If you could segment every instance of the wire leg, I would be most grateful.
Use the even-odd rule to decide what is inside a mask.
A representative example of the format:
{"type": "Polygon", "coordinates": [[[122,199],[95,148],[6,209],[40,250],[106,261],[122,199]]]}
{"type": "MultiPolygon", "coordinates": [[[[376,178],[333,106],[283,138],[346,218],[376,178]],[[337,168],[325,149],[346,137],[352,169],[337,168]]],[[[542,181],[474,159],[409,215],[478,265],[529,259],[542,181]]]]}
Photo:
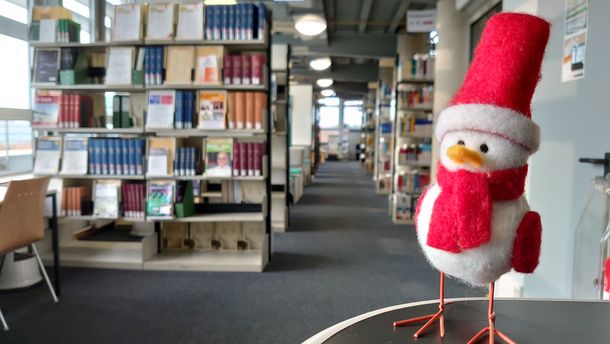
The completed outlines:
{"type": "Polygon", "coordinates": [[[488,310],[488,319],[489,325],[485,328],[478,332],[467,344],[473,344],[479,341],[485,334],[489,333],[489,344],[494,344],[496,335],[501,339],[508,344],[517,344],[512,339],[502,332],[495,328],[494,298],[494,292],[495,286],[493,282],[490,285],[489,299],[488,310]]]}
{"type": "Polygon", "coordinates": [[[9,328],[3,315],[1,309],[0,311],[0,321],[3,327],[4,332],[9,330],[9,328]]]}
{"type": "Polygon", "coordinates": [[[32,242],[31,246],[34,253],[36,257],[38,264],[50,291],[54,302],[57,303],[59,302],[54,289],[51,283],[45,268],[40,257],[38,252],[34,244],[32,242]]]}

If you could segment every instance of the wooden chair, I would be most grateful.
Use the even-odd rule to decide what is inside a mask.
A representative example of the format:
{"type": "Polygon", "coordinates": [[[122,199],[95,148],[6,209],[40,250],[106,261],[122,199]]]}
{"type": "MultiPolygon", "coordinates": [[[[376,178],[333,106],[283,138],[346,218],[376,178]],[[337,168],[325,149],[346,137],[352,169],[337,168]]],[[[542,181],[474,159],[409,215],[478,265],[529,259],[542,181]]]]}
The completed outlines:
{"type": "MultiPolygon", "coordinates": [[[[35,256],[42,273],[51,293],[54,303],[58,302],[54,289],[50,281],[34,243],[40,240],[44,237],[44,207],[45,199],[50,177],[45,177],[10,182],[4,199],[0,205],[0,267],[2,264],[2,255],[24,247],[29,246],[32,252],[35,256]]],[[[5,331],[9,329],[0,309],[0,321],[5,331]]]]}

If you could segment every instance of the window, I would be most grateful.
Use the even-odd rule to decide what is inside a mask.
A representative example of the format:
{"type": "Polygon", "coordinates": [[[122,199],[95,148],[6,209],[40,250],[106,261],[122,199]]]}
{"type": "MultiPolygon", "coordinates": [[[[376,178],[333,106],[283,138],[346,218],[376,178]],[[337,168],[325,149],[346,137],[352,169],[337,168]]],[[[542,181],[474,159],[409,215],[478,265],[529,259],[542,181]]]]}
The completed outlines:
{"type": "Polygon", "coordinates": [[[338,106],[323,106],[319,108],[319,125],[321,129],[337,129],[339,126],[339,122],[340,112],[338,106]]]}
{"type": "Polygon", "coordinates": [[[23,40],[0,34],[0,46],[5,51],[11,51],[7,53],[0,54],[0,89],[0,108],[11,108],[26,109],[30,108],[29,73],[28,43],[23,40]]]}
{"type": "Polygon", "coordinates": [[[24,111],[8,109],[0,109],[0,175],[5,174],[11,174],[31,171],[33,159],[33,137],[29,115],[29,111],[24,111]],[[5,119],[8,118],[20,118],[24,119],[5,119]]]}
{"type": "Polygon", "coordinates": [[[347,106],[349,107],[344,107],[343,122],[345,128],[355,130],[359,130],[362,128],[363,120],[363,115],[362,106],[347,106]]]}

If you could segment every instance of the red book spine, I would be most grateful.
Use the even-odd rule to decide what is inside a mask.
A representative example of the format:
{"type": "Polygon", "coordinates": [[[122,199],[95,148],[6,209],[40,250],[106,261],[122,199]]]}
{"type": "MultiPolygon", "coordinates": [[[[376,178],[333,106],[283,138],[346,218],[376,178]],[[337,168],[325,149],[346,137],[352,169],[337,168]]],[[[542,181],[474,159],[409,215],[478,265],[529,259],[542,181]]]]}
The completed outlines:
{"type": "Polygon", "coordinates": [[[253,143],[248,143],[248,158],[247,156],[248,162],[248,176],[254,176],[255,162],[255,157],[256,151],[255,151],[257,144],[253,143]]]}
{"type": "Polygon", "coordinates": [[[66,121],[66,127],[69,128],[73,128],[74,119],[75,113],[75,102],[76,102],[75,98],[76,94],[69,94],[68,97],[69,104],[69,108],[66,121]]]}
{"type": "Polygon", "coordinates": [[[261,152],[262,147],[260,143],[254,143],[253,145],[254,150],[254,154],[250,154],[253,156],[253,165],[254,175],[256,176],[260,176],[261,174],[262,157],[261,152]]]}
{"type": "Polygon", "coordinates": [[[232,84],[238,85],[242,84],[242,61],[241,56],[237,55],[233,55],[232,58],[233,73],[232,74],[232,84]]]}
{"type": "Polygon", "coordinates": [[[72,122],[72,127],[75,128],[79,128],[80,126],[81,105],[82,95],[78,94],[74,94],[74,110],[72,122]]]}
{"type": "Polygon", "coordinates": [[[263,71],[265,63],[265,55],[261,54],[251,55],[251,66],[252,64],[251,71],[252,69],[251,77],[253,85],[258,85],[263,84],[263,71]]]}
{"type": "Polygon", "coordinates": [[[224,84],[230,84],[232,83],[233,73],[233,65],[232,67],[233,56],[231,55],[225,55],[224,57],[224,61],[223,72],[224,76],[223,78],[224,84]]]}
{"type": "Polygon", "coordinates": [[[127,204],[126,199],[127,201],[127,185],[129,184],[122,184],[121,187],[121,194],[123,210],[123,215],[124,217],[128,217],[128,213],[127,204]]]}
{"type": "Polygon", "coordinates": [[[239,176],[241,172],[241,152],[240,147],[241,149],[241,144],[238,142],[234,142],[233,147],[233,164],[232,168],[234,177],[235,176],[239,176]]]}
{"type": "Polygon", "coordinates": [[[64,128],[65,126],[66,119],[67,103],[67,94],[63,93],[62,93],[60,98],[59,115],[58,124],[59,128],[64,128]]]}
{"type": "Polygon", "coordinates": [[[246,85],[250,85],[251,83],[252,70],[251,69],[251,59],[250,55],[243,55],[242,57],[241,55],[242,73],[242,84],[246,85]]]}
{"type": "Polygon", "coordinates": [[[139,210],[139,216],[140,218],[144,218],[145,214],[145,185],[140,183],[138,188],[139,192],[138,204],[139,210]]]}
{"type": "Polygon", "coordinates": [[[248,154],[248,144],[246,143],[241,142],[240,144],[239,142],[240,148],[239,147],[240,155],[240,172],[241,176],[247,176],[248,166],[248,158],[247,160],[248,154]]]}

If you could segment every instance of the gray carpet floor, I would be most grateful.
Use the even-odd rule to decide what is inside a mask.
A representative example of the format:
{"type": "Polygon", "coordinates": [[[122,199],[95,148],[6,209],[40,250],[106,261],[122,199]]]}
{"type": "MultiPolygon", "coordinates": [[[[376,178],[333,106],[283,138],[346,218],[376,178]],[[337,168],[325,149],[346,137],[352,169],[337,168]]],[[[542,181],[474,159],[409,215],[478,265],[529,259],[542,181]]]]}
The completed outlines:
{"type": "MultiPolygon", "coordinates": [[[[357,163],[329,162],[321,166],[315,183],[305,189],[305,194],[299,203],[292,208],[292,223],[288,233],[276,234],[273,260],[264,273],[147,272],[94,269],[62,268],[62,297],[59,304],[52,304],[48,292],[42,285],[25,291],[0,295],[0,305],[11,327],[9,332],[0,334],[0,343],[298,343],[333,324],[368,311],[396,304],[438,297],[438,273],[427,264],[417,244],[413,227],[393,225],[388,215],[387,196],[376,195],[373,183],[357,163]]],[[[448,297],[484,295],[484,291],[472,289],[449,279],[446,289],[448,297]]]]}

